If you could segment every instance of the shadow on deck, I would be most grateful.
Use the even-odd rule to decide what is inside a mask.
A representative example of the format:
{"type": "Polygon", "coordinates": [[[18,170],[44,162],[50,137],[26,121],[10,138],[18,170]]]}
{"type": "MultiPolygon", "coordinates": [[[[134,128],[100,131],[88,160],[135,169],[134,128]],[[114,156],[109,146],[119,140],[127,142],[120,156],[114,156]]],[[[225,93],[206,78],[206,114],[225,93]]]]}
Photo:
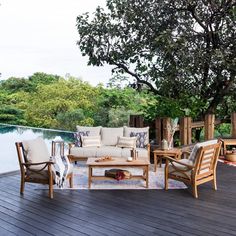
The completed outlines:
{"type": "Polygon", "coordinates": [[[48,191],[44,190],[34,189],[37,185],[26,183],[24,196],[20,196],[19,192],[20,180],[20,175],[15,173],[10,175],[4,175],[0,177],[0,235],[115,235],[189,235],[236,235],[236,168],[219,163],[217,173],[218,191],[213,190],[210,183],[199,186],[199,199],[194,199],[188,189],[174,190],[103,190],[55,190],[53,201],[47,197],[48,191]]]}

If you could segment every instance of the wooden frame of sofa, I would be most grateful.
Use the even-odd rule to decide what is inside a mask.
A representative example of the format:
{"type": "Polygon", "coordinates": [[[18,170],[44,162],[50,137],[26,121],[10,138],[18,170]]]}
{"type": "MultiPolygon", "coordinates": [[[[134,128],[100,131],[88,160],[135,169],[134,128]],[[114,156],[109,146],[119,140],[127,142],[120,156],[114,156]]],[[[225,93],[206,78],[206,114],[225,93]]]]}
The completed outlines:
{"type": "MultiPolygon", "coordinates": [[[[71,148],[76,144],[74,143],[70,143],[68,144],[69,146],[69,152],[68,157],[71,162],[79,161],[82,160],[80,161],[85,161],[89,158],[87,157],[81,157],[75,156],[71,154],[71,148]]],[[[147,144],[148,157],[149,163],[150,161],[150,144],[147,144]]]]}

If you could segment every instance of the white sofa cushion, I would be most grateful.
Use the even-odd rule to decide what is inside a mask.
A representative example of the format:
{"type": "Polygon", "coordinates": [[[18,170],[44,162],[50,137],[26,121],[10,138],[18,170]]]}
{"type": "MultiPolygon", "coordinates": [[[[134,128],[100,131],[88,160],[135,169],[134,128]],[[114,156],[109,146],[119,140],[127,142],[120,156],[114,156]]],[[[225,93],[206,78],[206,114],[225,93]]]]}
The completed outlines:
{"type": "Polygon", "coordinates": [[[117,147],[130,148],[135,148],[136,146],[136,142],[137,138],[135,137],[118,137],[117,147]]]}
{"type": "Polygon", "coordinates": [[[192,161],[194,164],[196,157],[196,155],[200,147],[204,147],[210,145],[215,144],[219,141],[216,139],[212,139],[214,140],[210,140],[199,143],[196,144],[190,154],[188,160],[192,161]]]}
{"type": "Polygon", "coordinates": [[[96,157],[110,156],[115,157],[121,157],[121,154],[122,148],[121,148],[114,146],[103,146],[97,149],[96,157]]]}
{"type": "Polygon", "coordinates": [[[102,144],[106,146],[113,146],[117,145],[118,138],[119,136],[123,136],[123,127],[115,128],[110,128],[102,127],[101,130],[102,144]]]}
{"type": "Polygon", "coordinates": [[[146,135],[145,136],[145,142],[144,140],[145,147],[149,142],[149,127],[145,127],[141,128],[130,127],[124,126],[124,136],[127,137],[131,137],[131,133],[140,133],[145,132],[148,134],[146,135]]]}
{"type": "Polygon", "coordinates": [[[96,136],[100,135],[101,127],[101,126],[94,127],[86,126],[79,126],[77,125],[76,127],[78,132],[82,131],[83,132],[87,132],[88,130],[88,136],[96,136]]]}
{"type": "Polygon", "coordinates": [[[100,135],[98,136],[81,136],[82,142],[82,147],[100,147],[101,145],[101,139],[100,135]]]}
{"type": "Polygon", "coordinates": [[[70,151],[70,154],[77,157],[96,157],[98,147],[72,147],[70,151]]]}

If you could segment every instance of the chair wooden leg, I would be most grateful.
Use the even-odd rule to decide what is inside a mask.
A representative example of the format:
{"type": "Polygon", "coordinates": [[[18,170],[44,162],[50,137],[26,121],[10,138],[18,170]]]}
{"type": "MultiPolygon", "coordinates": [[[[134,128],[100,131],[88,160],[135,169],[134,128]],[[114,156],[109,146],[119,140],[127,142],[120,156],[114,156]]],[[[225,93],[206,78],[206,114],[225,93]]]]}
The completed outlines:
{"type": "Polygon", "coordinates": [[[196,198],[198,198],[198,193],[197,186],[194,182],[193,187],[193,196],[196,198]]]}
{"type": "Polygon", "coordinates": [[[166,161],[165,170],[165,190],[168,190],[168,165],[169,165],[168,161],[166,161]]]}
{"type": "Polygon", "coordinates": [[[53,179],[52,175],[50,175],[49,180],[49,198],[53,199],[53,179]]]}
{"type": "Polygon", "coordinates": [[[216,176],[214,176],[213,181],[213,189],[216,190],[217,190],[216,176]]]}
{"type": "Polygon", "coordinates": [[[70,188],[73,188],[73,174],[71,174],[71,177],[70,175],[69,180],[70,188]]]}
{"type": "Polygon", "coordinates": [[[25,185],[24,178],[22,176],[21,181],[20,194],[23,194],[24,193],[24,189],[25,185]]]}

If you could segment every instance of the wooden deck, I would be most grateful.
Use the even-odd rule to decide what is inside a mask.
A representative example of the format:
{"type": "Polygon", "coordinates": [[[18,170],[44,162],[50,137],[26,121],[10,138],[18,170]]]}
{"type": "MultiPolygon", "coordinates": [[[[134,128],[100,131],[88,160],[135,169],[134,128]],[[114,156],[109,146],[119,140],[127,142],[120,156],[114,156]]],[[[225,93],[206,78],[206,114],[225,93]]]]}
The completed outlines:
{"type": "Polygon", "coordinates": [[[19,193],[20,178],[19,174],[4,176],[0,176],[0,235],[68,235],[149,235],[223,235],[236,235],[236,168],[219,163],[218,168],[218,191],[213,191],[210,184],[201,185],[199,188],[199,199],[194,199],[189,192],[189,190],[151,190],[113,190],[109,191],[101,190],[55,190],[54,199],[50,200],[47,196],[48,192],[45,190],[35,190],[35,184],[26,184],[25,194],[22,198],[19,193]]]}

